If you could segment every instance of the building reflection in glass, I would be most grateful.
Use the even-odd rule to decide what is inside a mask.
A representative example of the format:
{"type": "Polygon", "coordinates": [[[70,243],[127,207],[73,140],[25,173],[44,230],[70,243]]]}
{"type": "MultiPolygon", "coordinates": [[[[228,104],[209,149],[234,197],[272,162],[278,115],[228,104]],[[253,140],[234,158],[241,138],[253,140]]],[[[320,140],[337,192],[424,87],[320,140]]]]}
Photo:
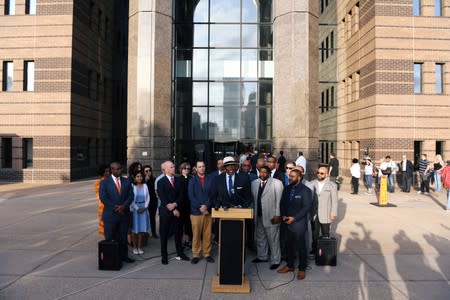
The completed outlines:
{"type": "Polygon", "coordinates": [[[272,86],[273,70],[272,47],[272,0],[174,0],[175,15],[174,24],[174,40],[173,44],[174,62],[173,84],[174,90],[174,132],[176,157],[186,156],[191,160],[200,159],[215,159],[214,155],[218,153],[219,144],[240,142],[257,148],[263,145],[266,149],[271,146],[272,130],[272,86]]]}

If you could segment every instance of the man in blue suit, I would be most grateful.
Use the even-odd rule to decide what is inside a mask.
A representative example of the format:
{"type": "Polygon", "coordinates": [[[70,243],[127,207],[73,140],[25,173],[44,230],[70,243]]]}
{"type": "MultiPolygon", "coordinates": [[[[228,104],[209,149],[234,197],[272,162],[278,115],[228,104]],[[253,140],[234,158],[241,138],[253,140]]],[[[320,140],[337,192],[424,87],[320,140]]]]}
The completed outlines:
{"type": "Polygon", "coordinates": [[[128,257],[127,236],[129,225],[129,207],[134,198],[133,189],[130,181],[128,179],[121,177],[121,164],[117,162],[114,162],[110,164],[112,175],[101,182],[100,191],[100,199],[104,205],[103,217],[105,232],[105,240],[116,240],[119,242],[120,246],[121,259],[126,262],[131,263],[135,261],[128,257]]]}
{"type": "Polygon", "coordinates": [[[299,265],[299,271],[297,274],[297,279],[302,281],[305,277],[305,272],[307,264],[307,246],[305,236],[307,229],[307,216],[312,207],[313,200],[311,191],[307,186],[302,183],[302,175],[299,170],[293,169],[289,175],[291,182],[289,185],[285,187],[280,203],[280,210],[283,222],[286,224],[286,237],[285,241],[287,265],[276,272],[281,273],[294,272],[295,251],[298,249],[299,265]]]}
{"type": "Polygon", "coordinates": [[[157,182],[157,193],[160,200],[161,201],[159,209],[160,221],[160,236],[162,265],[168,265],[168,258],[167,245],[170,229],[173,228],[176,249],[178,257],[182,260],[190,260],[184,253],[182,247],[182,224],[180,220],[181,212],[180,210],[182,198],[182,183],[180,178],[174,176],[175,174],[175,165],[170,161],[165,161],[161,167],[165,175],[157,182]]]}
{"type": "Polygon", "coordinates": [[[230,207],[241,207],[246,208],[250,206],[252,202],[252,199],[250,187],[250,180],[247,174],[236,173],[238,162],[232,157],[225,157],[224,162],[225,172],[215,177],[211,193],[211,197],[212,201],[215,201],[215,208],[223,207],[226,209],[230,207]]]}

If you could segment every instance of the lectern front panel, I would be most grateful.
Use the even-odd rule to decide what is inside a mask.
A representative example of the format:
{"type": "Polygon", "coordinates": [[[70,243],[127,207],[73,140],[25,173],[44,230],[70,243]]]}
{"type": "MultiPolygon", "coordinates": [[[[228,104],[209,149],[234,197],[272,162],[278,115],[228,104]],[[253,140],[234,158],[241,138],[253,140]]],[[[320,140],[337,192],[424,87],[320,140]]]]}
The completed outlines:
{"type": "Polygon", "coordinates": [[[245,227],[244,224],[244,220],[221,220],[220,223],[220,253],[219,272],[220,284],[226,284],[241,285],[243,282],[243,254],[244,232],[245,227]]]}

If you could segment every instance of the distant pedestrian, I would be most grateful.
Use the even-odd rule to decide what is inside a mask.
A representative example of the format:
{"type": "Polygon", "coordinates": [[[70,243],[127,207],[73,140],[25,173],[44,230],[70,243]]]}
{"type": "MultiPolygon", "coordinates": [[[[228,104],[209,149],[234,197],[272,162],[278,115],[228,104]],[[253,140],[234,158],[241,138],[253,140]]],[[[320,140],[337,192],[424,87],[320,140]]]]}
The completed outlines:
{"type": "Polygon", "coordinates": [[[418,193],[428,194],[429,192],[429,184],[428,175],[424,173],[427,170],[429,162],[427,159],[427,155],[426,154],[422,154],[421,157],[421,159],[419,163],[419,167],[420,187],[420,191],[419,189],[418,193]]]}
{"type": "Polygon", "coordinates": [[[414,171],[414,167],[413,163],[409,160],[407,159],[406,155],[402,155],[402,160],[399,167],[399,171],[401,172],[402,184],[402,191],[410,193],[410,189],[414,171]]]}
{"type": "Polygon", "coordinates": [[[370,195],[372,193],[373,175],[374,164],[372,162],[370,157],[366,157],[365,162],[364,175],[366,190],[366,194],[370,195]]]}
{"type": "Polygon", "coordinates": [[[295,162],[296,166],[302,166],[305,171],[306,171],[306,166],[307,164],[305,156],[304,156],[302,151],[299,151],[298,154],[298,156],[295,162]]]}
{"type": "Polygon", "coordinates": [[[443,185],[443,186],[447,191],[447,210],[450,210],[450,160],[447,160],[446,162],[447,166],[443,168],[441,172],[441,177],[443,185]]]}
{"type": "Polygon", "coordinates": [[[355,159],[352,159],[352,165],[350,169],[350,170],[352,177],[351,182],[352,190],[351,194],[358,194],[359,185],[359,181],[361,174],[359,162],[357,158],[353,158],[355,159]]]}
{"type": "Polygon", "coordinates": [[[441,182],[441,171],[444,166],[444,163],[442,158],[440,154],[437,154],[434,161],[433,165],[434,175],[434,188],[435,192],[439,193],[440,192],[442,183],[441,182]]]}
{"type": "Polygon", "coordinates": [[[336,157],[336,154],[333,152],[331,152],[329,156],[330,159],[328,167],[329,173],[329,180],[337,184],[337,188],[339,191],[340,187],[340,184],[336,182],[336,180],[339,175],[339,161],[336,157]]]}
{"type": "Polygon", "coordinates": [[[286,163],[286,159],[284,155],[284,151],[281,150],[279,153],[278,162],[278,168],[282,173],[286,172],[285,167],[286,163]]]}

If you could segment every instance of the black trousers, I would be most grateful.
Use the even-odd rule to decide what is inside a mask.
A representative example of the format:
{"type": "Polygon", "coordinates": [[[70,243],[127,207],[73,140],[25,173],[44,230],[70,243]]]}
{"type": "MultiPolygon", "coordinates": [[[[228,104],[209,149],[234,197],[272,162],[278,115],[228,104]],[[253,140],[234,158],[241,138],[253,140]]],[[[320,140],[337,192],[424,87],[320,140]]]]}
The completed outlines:
{"type": "Polygon", "coordinates": [[[290,268],[294,268],[296,253],[298,250],[298,254],[299,262],[298,267],[299,271],[305,271],[307,264],[307,246],[305,238],[306,230],[306,221],[304,225],[298,232],[291,231],[288,227],[285,231],[286,235],[286,256],[287,266],[290,268]]]}
{"type": "Polygon", "coordinates": [[[124,215],[117,216],[110,218],[104,219],[104,231],[106,240],[115,240],[119,242],[121,259],[123,260],[127,258],[128,256],[127,237],[129,225],[129,213],[124,215]]]}
{"type": "Polygon", "coordinates": [[[330,236],[330,223],[326,224],[324,224],[320,223],[318,218],[317,216],[313,222],[312,221],[313,226],[312,243],[312,249],[313,253],[315,253],[317,249],[317,241],[320,236],[330,236]]]}
{"type": "Polygon", "coordinates": [[[411,182],[411,177],[406,175],[408,174],[405,172],[403,172],[402,175],[402,188],[403,192],[410,192],[411,182]]]}
{"type": "Polygon", "coordinates": [[[280,248],[281,258],[282,260],[286,260],[286,232],[287,230],[286,225],[283,221],[280,225],[280,248]]]}
{"type": "Polygon", "coordinates": [[[167,258],[168,254],[167,250],[167,246],[169,235],[172,227],[173,231],[177,255],[179,256],[183,253],[182,246],[182,223],[180,219],[174,216],[169,216],[165,214],[161,215],[160,213],[160,233],[161,255],[163,258],[167,258]]]}
{"type": "Polygon", "coordinates": [[[353,190],[353,193],[358,193],[359,187],[359,178],[354,177],[352,176],[351,182],[353,190]]]}
{"type": "Polygon", "coordinates": [[[149,213],[150,223],[152,233],[152,237],[156,235],[156,214],[158,202],[158,200],[156,199],[152,201],[150,201],[148,209],[149,213]]]}

